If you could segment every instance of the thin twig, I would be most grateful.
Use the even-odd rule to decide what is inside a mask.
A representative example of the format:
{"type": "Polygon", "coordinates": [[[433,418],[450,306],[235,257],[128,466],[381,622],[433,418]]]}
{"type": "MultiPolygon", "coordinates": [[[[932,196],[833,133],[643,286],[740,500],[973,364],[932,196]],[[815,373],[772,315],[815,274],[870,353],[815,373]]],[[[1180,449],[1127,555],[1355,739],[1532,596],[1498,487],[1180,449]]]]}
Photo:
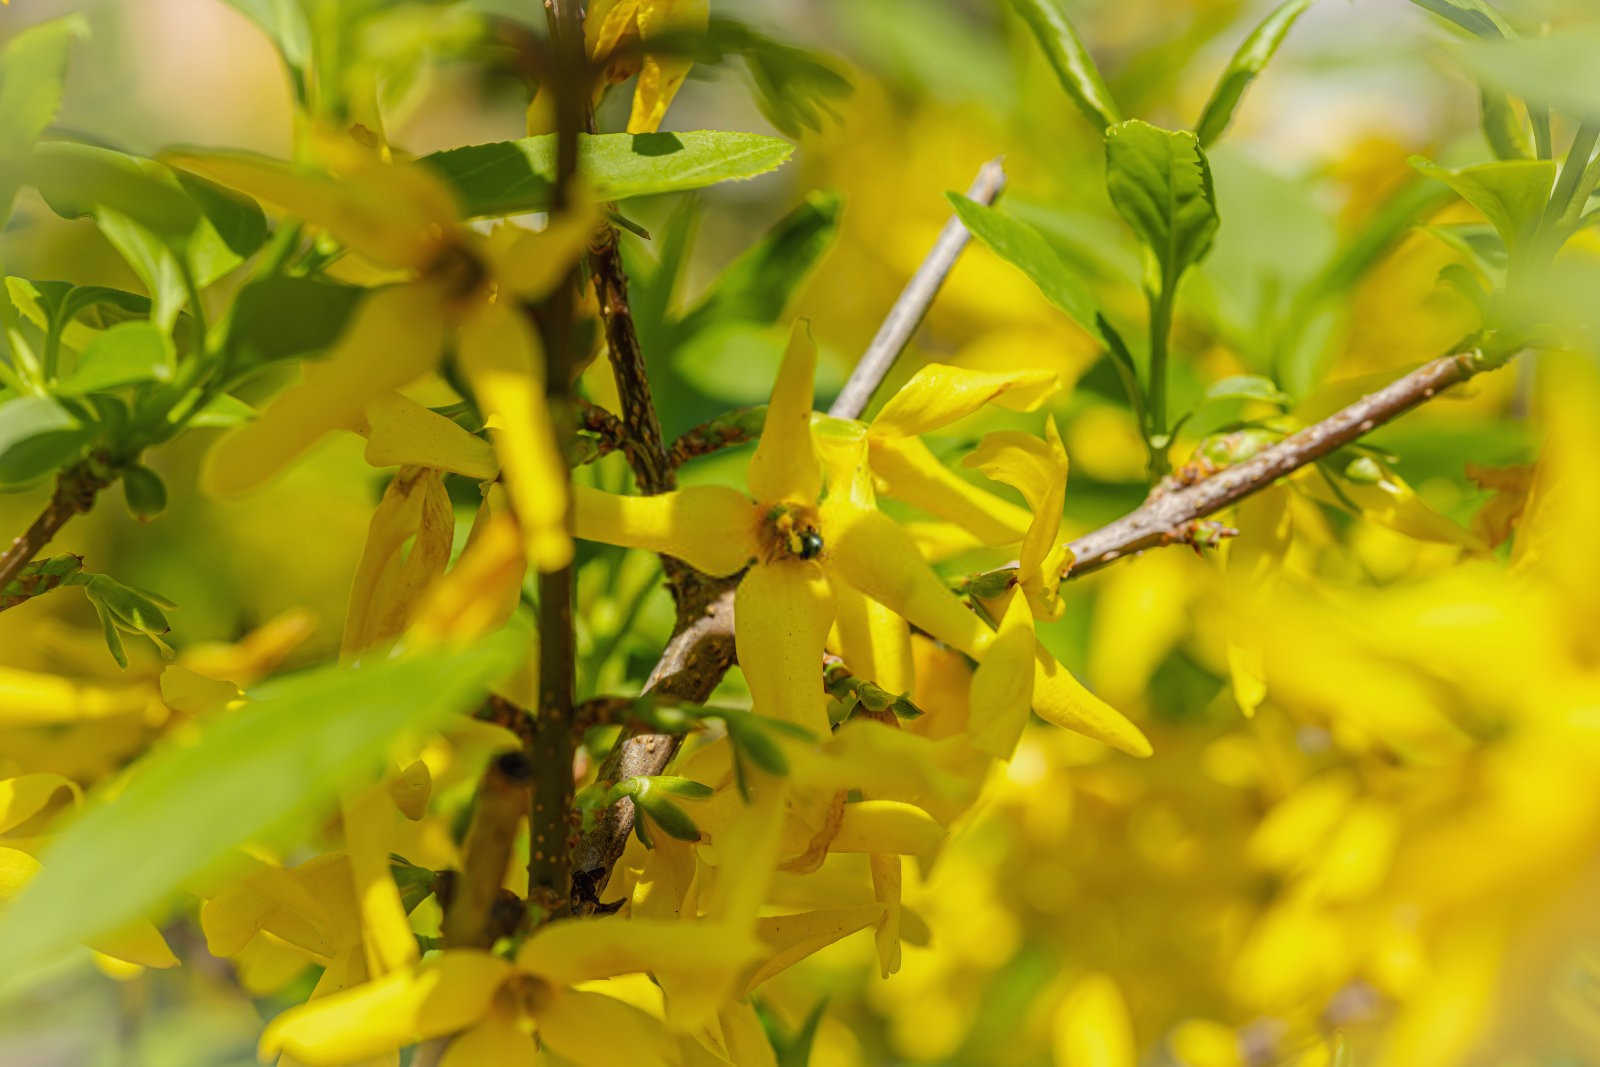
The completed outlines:
{"type": "Polygon", "coordinates": [[[30,525],[0,556],[0,589],[7,587],[72,517],[90,509],[99,492],[114,482],[118,473],[92,457],[60,472],[50,500],[30,525]]]}
{"type": "Polygon", "coordinates": [[[599,230],[589,258],[594,290],[604,326],[608,351],[619,396],[624,429],[622,447],[642,494],[654,494],[671,490],[675,485],[674,469],[667,459],[660,422],[653,400],[644,359],[629,305],[626,274],[621,259],[617,230],[608,224],[599,230]]]}
{"type": "MultiPolygon", "coordinates": [[[[862,413],[917,329],[971,236],[958,217],[952,216],[946,223],[933,248],[905,287],[829,410],[829,414],[844,418],[858,418],[862,413]]],[[[1006,178],[1000,158],[984,164],[967,193],[968,198],[982,204],[992,204],[1004,187],[1006,178]]]]}
{"type": "MultiPolygon", "coordinates": [[[[734,603],[737,578],[701,579],[680,587],[677,625],[646,686],[646,690],[695,704],[706,700],[735,660],[734,603]]],[[[951,218],[927,258],[900,295],[849,382],[830,409],[830,414],[853,418],[860,414],[907,344],[970,236],[957,219],[951,218]]],[[[626,798],[597,815],[574,852],[573,907],[580,913],[601,910],[600,895],[633,827],[633,803],[626,798]]],[[[612,783],[630,776],[660,774],[675,754],[680,738],[669,734],[642,732],[623,739],[613,750],[598,773],[600,782],[612,783]]],[[[998,160],[985,164],[968,193],[972,199],[991,203],[1005,182],[998,160]]]]}
{"type": "Polygon", "coordinates": [[[675,468],[692,459],[711,454],[721,449],[757,439],[765,423],[767,405],[758,405],[731,411],[687,430],[674,441],[667,454],[668,462],[675,468]]]}
{"type": "Polygon", "coordinates": [[[1070,543],[1074,561],[1068,573],[1071,578],[1092,572],[1122,557],[1164,544],[1189,543],[1188,526],[1272,484],[1282,477],[1325,456],[1475,374],[1499,366],[1504,361],[1487,359],[1475,349],[1437,358],[1390,384],[1245,460],[1187,487],[1156,492],[1137,510],[1070,543]]]}

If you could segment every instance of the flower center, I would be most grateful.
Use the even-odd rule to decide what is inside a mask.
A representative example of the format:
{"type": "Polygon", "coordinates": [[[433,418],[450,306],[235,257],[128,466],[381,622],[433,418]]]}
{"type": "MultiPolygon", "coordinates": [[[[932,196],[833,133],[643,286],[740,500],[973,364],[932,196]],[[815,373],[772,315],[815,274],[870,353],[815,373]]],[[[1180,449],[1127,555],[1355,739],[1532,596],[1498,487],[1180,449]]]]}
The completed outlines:
{"type": "Polygon", "coordinates": [[[769,563],[784,559],[814,560],[820,556],[824,548],[816,509],[798,504],[776,505],[767,512],[763,519],[760,536],[764,560],[769,563]]]}

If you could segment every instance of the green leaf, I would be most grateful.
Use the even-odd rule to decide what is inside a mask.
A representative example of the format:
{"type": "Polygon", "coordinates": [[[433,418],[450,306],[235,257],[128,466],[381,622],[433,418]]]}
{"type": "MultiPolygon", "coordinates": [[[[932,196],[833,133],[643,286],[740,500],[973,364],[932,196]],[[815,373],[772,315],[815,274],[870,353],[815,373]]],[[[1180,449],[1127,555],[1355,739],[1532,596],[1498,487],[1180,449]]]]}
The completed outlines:
{"type": "Polygon", "coordinates": [[[1097,128],[1104,130],[1120,120],[1120,114],[1093,60],[1081,42],[1074,28],[1060,7],[1059,0],[1012,0],[1013,6],[1032,31],[1069,96],[1097,128]]]}
{"type": "Polygon", "coordinates": [[[264,244],[268,236],[268,226],[265,212],[254,200],[198,176],[184,172],[174,172],[179,184],[195,202],[221,242],[240,259],[250,256],[264,244]]]}
{"type": "Polygon", "coordinates": [[[1024,272],[1050,302],[1091,332],[1095,332],[1095,308],[1087,288],[1043,236],[1030,225],[996,208],[979,204],[958,193],[951,192],[946,194],[963,224],[996,254],[1024,272]]]}
{"type": "Polygon", "coordinates": [[[88,23],[80,13],[32,26],[13,37],[0,54],[0,225],[9,217],[12,201],[21,178],[20,167],[36,140],[54,119],[60,105],[71,43],[88,35],[88,23]]]}
{"type": "Polygon", "coordinates": [[[1127,120],[1108,129],[1106,142],[1108,191],[1114,207],[1153,255],[1161,277],[1161,292],[1170,293],[1185,270],[1205,256],[1219,223],[1209,165],[1195,135],[1184,131],[1168,131],[1139,120],[1127,120]]]}
{"type": "MultiPolygon", "coordinates": [[[[806,129],[821,130],[823,114],[833,114],[829,102],[851,93],[851,83],[819,54],[789,45],[760,33],[733,19],[711,18],[703,35],[692,34],[682,43],[697,63],[712,67],[736,55],[744,59],[755,90],[757,107],[773,126],[790,137],[799,137],[806,129]]],[[[658,45],[673,47],[673,34],[653,38],[658,45]]]]}
{"type": "Polygon", "coordinates": [[[156,594],[120,582],[109,575],[101,573],[87,573],[74,576],[65,583],[84,586],[85,593],[94,604],[105,609],[119,628],[128,632],[155,638],[170,632],[170,625],[164,612],[175,607],[171,602],[156,594]]]}
{"type": "Polygon", "coordinates": [[[1460,43],[1458,52],[1468,68],[1482,80],[1534,103],[1545,105],[1584,121],[1600,122],[1600,71],[1594,59],[1600,52],[1600,29],[1590,26],[1536,38],[1480,40],[1460,43]]]}
{"type": "Polygon", "coordinates": [[[1201,146],[1208,146],[1221,134],[1228,124],[1245,90],[1270,60],[1295,22],[1310,6],[1313,0],[1285,0],[1256,27],[1237,50],[1219,79],[1203,110],[1195,131],[1201,146]]]}
{"type": "Polygon", "coordinates": [[[1507,160],[1530,159],[1535,157],[1534,147],[1529,143],[1522,118],[1508,94],[1490,87],[1482,87],[1480,94],[1480,125],[1497,159],[1507,160]]]}
{"type": "Polygon", "coordinates": [[[1475,36],[1487,38],[1510,37],[1515,36],[1513,29],[1500,13],[1484,0],[1411,0],[1415,5],[1431,12],[1475,36]]]}
{"type": "Polygon", "coordinates": [[[771,228],[758,243],[747,250],[722,272],[698,306],[684,316],[682,325],[686,333],[693,333],[714,322],[735,321],[769,325],[782,318],[790,298],[831,245],[837,232],[841,203],[837,194],[816,192],[771,228]]]}
{"type": "Polygon", "coordinates": [[[228,331],[229,377],[236,377],[272,361],[324,350],[339,337],[355,308],[370,290],[300,277],[278,275],[254,280],[241,289],[235,302],[228,331]]]}
{"type": "Polygon", "coordinates": [[[167,490],[160,476],[148,468],[141,465],[136,465],[124,471],[121,479],[126,504],[131,515],[140,522],[148,522],[165,510],[167,505],[167,490]]]}
{"type": "Polygon", "coordinates": [[[254,409],[244,402],[224,392],[215,397],[189,419],[186,425],[197,428],[230,428],[251,420],[256,414],[254,409]]]}
{"type": "Polygon", "coordinates": [[[40,854],[41,871],[0,915],[0,936],[12,971],[36,965],[83,941],[160,910],[179,888],[217,867],[231,851],[246,843],[288,837],[325,812],[343,785],[378,766],[390,742],[402,730],[434,726],[478,701],[490,683],[515,665],[523,638],[504,630],[495,637],[458,650],[442,650],[351,666],[332,666],[311,670],[261,687],[245,707],[215,716],[193,742],[176,739],[135,763],[116,797],[91,806],[40,854]]]}
{"type": "Polygon", "coordinates": [[[183,190],[172,171],[158,162],[91,145],[59,141],[42,143],[35,148],[28,166],[28,178],[55,212],[65,218],[91,217],[108,208],[135,222],[175,250],[183,250],[194,236],[204,217],[193,199],[183,190]]]}
{"type": "Polygon", "coordinates": [[[148,321],[136,321],[121,324],[96,335],[80,356],[77,367],[58,384],[59,391],[66,394],[85,394],[142,381],[156,380],[163,381],[171,379],[174,357],[169,337],[148,321]]]}
{"type": "Polygon", "coordinates": [[[11,398],[0,405],[0,485],[21,485],[53,471],[76,457],[93,435],[93,426],[86,426],[53,399],[35,395],[11,398]]]}
{"type": "MultiPolygon", "coordinates": [[[[780,139],[751,133],[702,131],[669,133],[584,135],[580,140],[580,167],[595,197],[608,201],[700,188],[724,181],[746,179],[775,169],[790,157],[794,146],[780,139]]],[[[556,142],[553,133],[524,139],[468,146],[435,153],[422,159],[455,187],[467,217],[508,215],[548,208],[556,170],[556,142]]]]}
{"type": "Polygon", "coordinates": [[[677,776],[663,775],[649,776],[650,788],[663,791],[669,794],[689,799],[707,799],[715,793],[712,788],[694,780],[677,776]]]}
{"type": "Polygon", "coordinates": [[[1440,166],[1420,157],[1413,157],[1410,164],[1421,173],[1444,183],[1484,214],[1513,252],[1531,238],[1542,217],[1557,175],[1557,164],[1548,160],[1523,160],[1501,161],[1452,170],[1440,166]]]}
{"type": "Polygon", "coordinates": [[[651,786],[650,782],[646,782],[633,795],[633,801],[637,808],[647,814],[651,820],[670,836],[683,841],[698,841],[702,835],[691,816],[659,790],[651,786]]]}

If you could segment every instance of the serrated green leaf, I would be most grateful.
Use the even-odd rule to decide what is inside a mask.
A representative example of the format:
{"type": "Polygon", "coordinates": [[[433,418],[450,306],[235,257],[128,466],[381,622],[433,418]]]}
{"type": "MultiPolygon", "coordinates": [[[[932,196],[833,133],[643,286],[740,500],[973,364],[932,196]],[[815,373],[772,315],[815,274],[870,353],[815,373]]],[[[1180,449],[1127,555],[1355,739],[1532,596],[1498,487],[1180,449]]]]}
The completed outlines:
{"type": "Polygon", "coordinates": [[[175,250],[183,250],[193,238],[203,219],[200,209],[179,184],[172,171],[158,162],[95,146],[57,140],[36,145],[26,170],[29,179],[54,212],[65,218],[91,217],[108,208],[135,222],[175,250]]]}
{"type": "Polygon", "coordinates": [[[1456,48],[1467,68],[1482,80],[1534,103],[1544,105],[1583,121],[1600,122],[1600,72],[1594,60],[1600,53],[1600,29],[1590,26],[1565,31],[1538,38],[1494,39],[1461,42],[1456,48]]]}
{"type": "Polygon", "coordinates": [[[236,377],[276,360],[325,350],[339,337],[354,310],[369,290],[300,277],[278,275],[255,280],[244,286],[235,301],[227,337],[229,377],[236,377]],[[294,310],[292,314],[285,314],[286,307],[294,310]]]}
{"type": "Polygon", "coordinates": [[[93,434],[93,427],[85,425],[57,402],[47,397],[29,395],[10,399],[0,404],[0,485],[24,484],[53,471],[77,456],[93,434]]]}
{"type": "Polygon", "coordinates": [[[95,336],[79,357],[77,367],[59,383],[58,390],[65,394],[83,394],[149,380],[167,381],[171,378],[174,358],[170,338],[148,321],[122,323],[95,336]]]}
{"type": "Polygon", "coordinates": [[[1057,0],[1012,0],[1013,7],[1030,28],[1071,99],[1097,128],[1104,130],[1120,120],[1119,111],[1095,64],[1057,0]]]}
{"type": "Polygon", "coordinates": [[[245,707],[214,717],[192,743],[175,739],[135,763],[116,797],[90,806],[40,854],[42,869],[0,915],[0,942],[6,945],[8,967],[17,970],[42,962],[81,942],[161,909],[179,888],[212,869],[241,844],[289,836],[320,815],[353,777],[378,766],[391,740],[402,730],[433,726],[480,700],[489,683],[515,666],[522,638],[504,632],[466,648],[427,652],[398,659],[314,669],[261,687],[245,707]]]}
{"type": "Polygon", "coordinates": [[[988,247],[1003,259],[1022,270],[1050,302],[1092,333],[1095,329],[1095,308],[1087,289],[1044,237],[1030,225],[996,208],[980,204],[952,191],[946,195],[963,224],[988,247]]]}
{"type": "MultiPolygon", "coordinates": [[[[608,201],[700,188],[728,180],[742,180],[773,170],[789,158],[794,146],[783,140],[758,134],[716,131],[669,133],[584,135],[580,140],[580,168],[595,197],[608,201]]],[[[516,140],[467,146],[435,153],[422,159],[453,186],[468,217],[499,216],[547,209],[556,173],[556,135],[550,134],[516,140]]]]}
{"type": "Polygon", "coordinates": [[[691,334],[713,322],[738,321],[767,325],[779,321],[793,294],[832,244],[840,221],[841,201],[837,194],[816,192],[772,227],[720,274],[702,301],[682,318],[682,329],[691,334]]]}
{"type": "Polygon", "coordinates": [[[1484,214],[1513,253],[1531,238],[1542,217],[1556,178],[1557,165],[1550,160],[1524,160],[1500,161],[1452,170],[1440,166],[1420,157],[1413,157],[1410,164],[1421,173],[1444,183],[1484,214]]]}
{"type": "Polygon", "coordinates": [[[35,141],[53,121],[60,105],[71,43],[88,35],[88,21],[79,13],[28,28],[11,39],[0,53],[0,226],[8,219],[15,190],[21,181],[24,162],[35,141]]]}
{"type": "Polygon", "coordinates": [[[1115,208],[1149,250],[1160,270],[1161,292],[1171,292],[1183,272],[1206,255],[1219,223],[1209,164],[1196,136],[1185,131],[1169,131],[1138,120],[1127,120],[1108,129],[1106,143],[1108,192],[1115,208]]]}
{"type": "Polygon", "coordinates": [[[1270,60],[1295,22],[1310,6],[1313,0],[1285,0],[1254,29],[1237,50],[1217,82],[1194,129],[1201,146],[1209,146],[1226,128],[1245,90],[1270,60]]]}
{"type": "Polygon", "coordinates": [[[279,53],[288,69],[298,97],[303,100],[307,66],[311,59],[312,37],[304,10],[298,0],[223,0],[249,18],[264,32],[279,53]]]}

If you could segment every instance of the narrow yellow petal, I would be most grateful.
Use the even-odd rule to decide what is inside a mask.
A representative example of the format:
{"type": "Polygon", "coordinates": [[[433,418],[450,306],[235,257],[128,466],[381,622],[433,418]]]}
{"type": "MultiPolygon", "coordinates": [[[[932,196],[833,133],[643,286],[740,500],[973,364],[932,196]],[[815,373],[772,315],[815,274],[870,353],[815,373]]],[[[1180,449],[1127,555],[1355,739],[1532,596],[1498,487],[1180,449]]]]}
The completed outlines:
{"type": "Polygon", "coordinates": [[[822,522],[827,564],[850,585],[893,610],[898,615],[941,640],[975,656],[994,638],[992,632],[970,611],[918,554],[907,532],[879,512],[854,508],[831,499],[824,507],[822,522]]]}
{"type": "Polygon", "coordinates": [[[485,1017],[495,993],[513,971],[510,964],[487,953],[470,950],[450,950],[417,965],[289,1009],[267,1024],[258,1048],[263,1060],[284,1051],[312,1067],[340,1064],[389,1051],[464,1029],[485,1017]]]}
{"type": "Polygon", "coordinates": [[[858,790],[868,799],[900,801],[923,809],[947,826],[975,801],[991,762],[988,757],[974,750],[963,736],[933,741],[919,735],[866,719],[851,719],[818,748],[791,750],[791,777],[796,788],[809,788],[821,791],[858,790]]]}
{"type": "Polygon", "coordinates": [[[752,798],[748,804],[740,804],[728,828],[715,836],[708,845],[717,866],[717,873],[706,897],[706,916],[734,929],[746,930],[756,917],[769,889],[778,863],[781,844],[781,830],[790,783],[789,778],[770,775],[756,768],[747,768],[747,785],[752,798]]]}
{"type": "MultiPolygon", "coordinates": [[[[329,909],[289,871],[275,865],[251,860],[252,867],[223,883],[221,890],[201,904],[199,918],[209,953],[224,959],[235,955],[263,930],[322,961],[333,958],[341,940],[329,909]]],[[[341,865],[340,871],[347,875],[348,865],[341,865]]]]}
{"type": "Polygon", "coordinates": [[[941,850],[946,836],[944,827],[926,811],[914,805],[894,800],[866,800],[844,805],[843,819],[829,847],[832,852],[910,855],[917,859],[921,871],[926,875],[941,850]]]}
{"type": "Polygon", "coordinates": [[[792,501],[814,506],[821,492],[821,470],[810,426],[813,407],[813,382],[817,353],[807,320],[797,320],[792,327],[789,341],[771,396],[762,434],[749,465],[747,485],[752,496],[765,507],[792,501]]]}
{"type": "Polygon", "coordinates": [[[250,152],[237,151],[173,152],[162,157],[167,163],[253,197],[322,229],[364,256],[382,265],[420,271],[431,265],[457,227],[458,209],[449,187],[420,165],[390,166],[375,161],[339,178],[250,152]]]}
{"type": "Polygon", "coordinates": [[[163,969],[179,966],[180,961],[173,953],[154,924],[146,920],[137,920],[126,926],[86,942],[92,950],[114,959],[144,967],[163,969]]]}
{"type": "Polygon", "coordinates": [[[1025,535],[1033,518],[1028,510],[976,486],[944,467],[919,438],[888,438],[870,437],[871,470],[879,479],[886,494],[966,530],[985,545],[997,546],[1019,542],[1025,535]]]}
{"type": "Polygon", "coordinates": [[[503,291],[526,301],[539,300],[567,277],[575,263],[586,253],[596,228],[604,220],[599,205],[582,187],[569,190],[567,210],[551,216],[546,228],[536,232],[508,223],[502,224],[491,231],[486,244],[487,253],[493,264],[494,274],[503,291]]]}
{"type": "Polygon", "coordinates": [[[49,773],[36,773],[0,780],[0,834],[8,832],[50,809],[59,809],[68,805],[75,805],[81,800],[82,792],[75,782],[63,776],[49,773]]]}
{"type": "Polygon", "coordinates": [[[1009,760],[1026,725],[1033,699],[1035,643],[1033,621],[1026,598],[1013,593],[1002,617],[998,633],[973,674],[970,686],[968,733],[973,746],[1001,760],[1009,760]]]}
{"type": "Polygon", "coordinates": [[[1029,369],[1006,372],[985,371],[934,363],[923,366],[888,400],[870,425],[871,434],[881,437],[905,437],[923,434],[943,427],[976,411],[989,401],[1000,401],[1013,410],[1026,411],[1036,408],[1059,387],[1059,377],[1053,370],[1029,369]]]}
{"type": "Polygon", "coordinates": [[[778,1067],[773,1046],[752,1004],[747,1000],[740,1000],[724,1008],[719,1014],[720,1027],[730,1062],[741,1067],[778,1067]]]}
{"type": "Polygon", "coordinates": [[[726,922],[628,918],[616,915],[580,922],[556,922],[541,927],[520,947],[516,962],[518,969],[557,984],[564,985],[634,973],[700,972],[709,976],[740,966],[754,956],[758,948],[749,934],[726,922]]]}
{"type": "MultiPolygon", "coordinates": [[[[631,133],[648,133],[658,129],[673,98],[685,80],[693,64],[689,58],[647,54],[640,69],[627,130],[631,133]]],[[[709,0],[657,0],[638,5],[637,20],[640,37],[645,40],[672,31],[705,30],[709,16],[709,0]]]]}
{"type": "Polygon", "coordinates": [[[546,399],[543,353],[538,340],[522,314],[502,300],[480,305],[461,325],[457,357],[489,422],[496,449],[504,469],[507,488],[522,529],[528,561],[543,571],[556,570],[572,560],[572,543],[567,529],[568,471],[559,451],[546,399]]]}
{"type": "Polygon", "coordinates": [[[428,586],[443,573],[449,559],[454,533],[454,510],[438,470],[403,467],[386,489],[370,523],[367,541],[354,579],[340,654],[351,658],[366,649],[390,641],[404,631],[428,586]],[[413,544],[408,554],[401,556],[401,547],[409,539],[413,544]]]}
{"type": "Polygon", "coordinates": [[[499,1013],[491,1013],[487,1018],[451,1041],[439,1063],[439,1067],[482,1067],[495,1064],[516,1065],[532,1065],[542,1061],[537,1043],[531,1034],[524,1031],[515,1018],[499,1013]]]}
{"type": "Polygon", "coordinates": [[[389,391],[373,398],[365,408],[366,461],[373,466],[429,466],[483,481],[494,478],[500,470],[491,444],[468,432],[450,419],[395,391],[389,391]]]}
{"type": "Polygon", "coordinates": [[[721,486],[697,486],[650,496],[626,496],[574,485],[574,532],[578,538],[666,554],[679,558],[699,570],[718,577],[731,574],[746,566],[757,554],[756,527],[759,516],[755,504],[743,493],[721,486]]]}
{"type": "Polygon", "coordinates": [[[580,1067],[665,1067],[676,1058],[676,1041],[661,1021],[625,1002],[599,993],[557,989],[552,991],[533,1009],[541,1041],[551,1052],[580,1067]]]}
{"type": "Polygon", "coordinates": [[[1065,567],[1070,561],[1068,549],[1058,540],[1068,472],[1068,458],[1052,417],[1047,419],[1045,439],[1014,431],[988,433],[964,463],[1021,492],[1033,514],[1021,544],[1018,569],[1022,589],[1037,618],[1050,620],[1059,617],[1062,607],[1056,593],[1065,567]]]}
{"type": "Polygon", "coordinates": [[[1079,980],[1061,1001],[1054,1016],[1054,1064],[1058,1067],[1137,1067],[1137,1053],[1127,1008],[1117,985],[1107,976],[1095,974],[1079,980]]]}
{"type": "Polygon", "coordinates": [[[427,763],[421,759],[417,759],[404,768],[400,773],[388,779],[386,788],[395,806],[410,821],[420,820],[425,815],[432,788],[431,772],[427,763]]]}
{"type": "MultiPolygon", "coordinates": [[[[514,611],[526,568],[520,533],[508,512],[491,508],[487,519],[476,528],[456,565],[432,587],[415,614],[408,640],[420,648],[451,641],[469,641],[500,628],[514,611]]],[[[491,493],[487,502],[492,504],[497,494],[491,493]]]]}
{"type": "Polygon", "coordinates": [[[202,475],[203,485],[214,494],[240,493],[265,481],[306,451],[325,434],[339,428],[360,428],[368,401],[419,378],[434,366],[444,343],[445,306],[442,291],[434,285],[414,284],[376,291],[365,299],[345,332],[325,359],[306,363],[303,379],[274,398],[255,420],[229,433],[209,453],[202,475]]]}
{"type": "Polygon", "coordinates": [[[902,913],[902,863],[899,854],[876,853],[869,856],[869,867],[873,884],[874,896],[883,909],[875,930],[875,945],[879,960],[881,977],[887,978],[899,971],[901,963],[900,930],[902,913]]]}
{"type": "Polygon", "coordinates": [[[811,561],[782,560],[754,565],[741,580],[735,596],[736,642],[740,667],[748,682],[755,712],[806,728],[820,738],[828,735],[829,727],[821,675],[824,646],[833,614],[832,596],[820,566],[811,561]]]}
{"type": "Polygon", "coordinates": [[[418,945],[389,867],[389,855],[398,835],[399,814],[383,782],[345,796],[341,804],[343,828],[356,900],[361,919],[361,931],[369,975],[376,977],[403,969],[418,960],[418,945]]]}
{"type": "Polygon", "coordinates": [[[1033,711],[1046,721],[1103,742],[1130,755],[1147,758],[1153,750],[1148,740],[1134,724],[1086,688],[1041,645],[1036,644],[1033,689],[1033,711]]]}
{"type": "Polygon", "coordinates": [[[883,905],[876,903],[846,908],[822,910],[762,919],[757,922],[757,934],[765,947],[765,957],[744,980],[744,989],[746,993],[792,965],[848,935],[877,923],[883,913],[883,905]]]}
{"type": "Polygon", "coordinates": [[[865,595],[842,579],[829,575],[835,603],[835,620],[840,640],[840,655],[849,671],[893,693],[910,693],[914,682],[909,627],[904,619],[887,606],[865,595]]]}
{"type": "Polygon", "coordinates": [[[113,688],[80,684],[70,679],[0,666],[0,722],[9,725],[32,725],[70,722],[142,713],[157,696],[155,689],[142,685],[113,688]]]}

